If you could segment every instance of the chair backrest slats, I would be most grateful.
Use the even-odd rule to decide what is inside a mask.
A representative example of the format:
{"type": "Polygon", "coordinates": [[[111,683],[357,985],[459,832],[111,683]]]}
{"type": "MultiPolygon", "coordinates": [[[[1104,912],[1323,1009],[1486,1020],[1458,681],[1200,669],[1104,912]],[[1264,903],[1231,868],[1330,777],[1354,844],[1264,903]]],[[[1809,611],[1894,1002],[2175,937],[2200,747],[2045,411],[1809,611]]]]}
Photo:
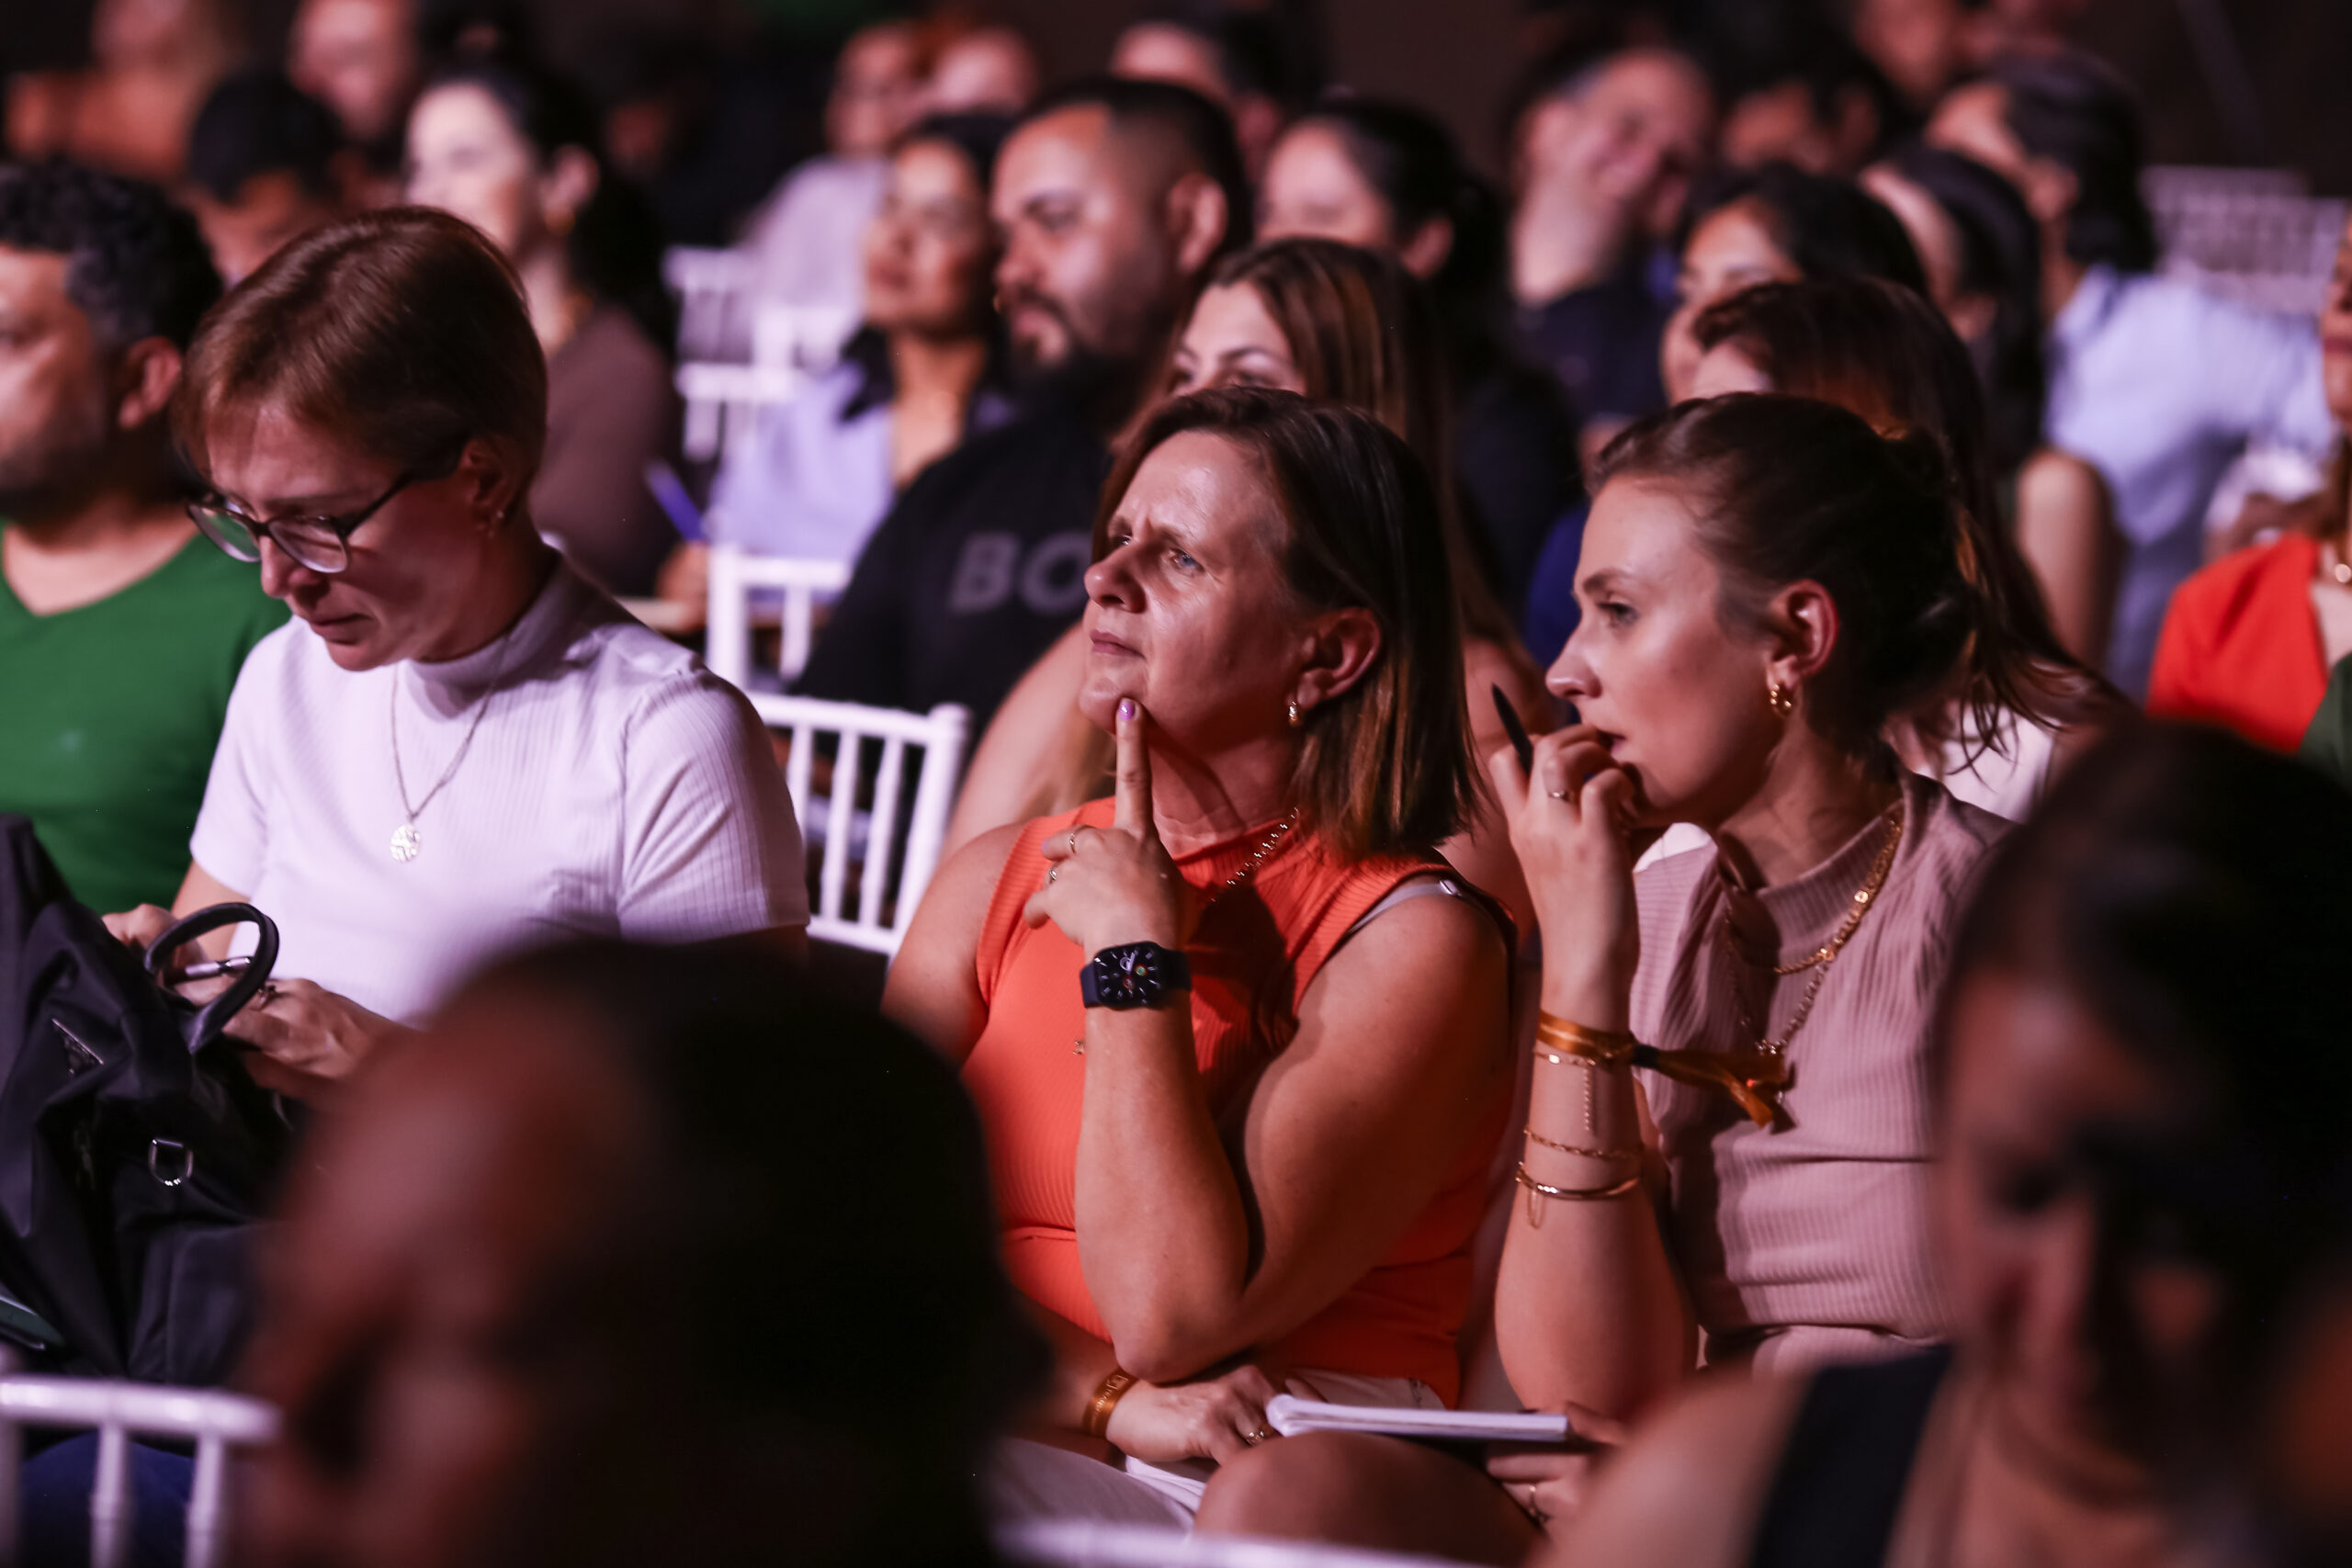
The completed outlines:
{"type": "Polygon", "coordinates": [[[120,1568],[127,1560],[133,1505],[129,1432],[118,1423],[102,1426],[90,1503],[90,1554],[92,1568],[120,1568]]]}
{"type": "MultiPolygon", "coordinates": [[[[860,884],[857,919],[863,925],[880,930],[885,904],[885,885],[891,859],[892,835],[886,829],[881,833],[869,832],[860,884]]],[[[898,819],[906,741],[898,736],[883,739],[869,820],[875,824],[892,824],[898,819]]]]}
{"type": "Polygon", "coordinates": [[[969,729],[967,709],[944,704],[926,715],[775,694],[752,694],[750,700],[766,726],[791,737],[785,778],[818,872],[809,935],[891,956],[897,948],[935,867],[969,729]],[[828,740],[835,746],[830,779],[820,789],[814,754],[828,740]],[[854,906],[849,903],[852,863],[857,865],[854,906]],[[911,767],[918,774],[910,805],[907,774],[911,767]]]}
{"type": "Polygon", "coordinates": [[[842,732],[834,761],[824,826],[825,836],[820,883],[819,912],[831,921],[842,919],[842,889],[851,850],[863,750],[862,736],[846,731],[842,732]]]}
{"type": "MultiPolygon", "coordinates": [[[[850,564],[835,560],[758,556],[720,541],[710,551],[706,660],[712,671],[743,690],[753,689],[753,596],[764,590],[781,594],[778,680],[787,685],[806,668],[813,640],[814,609],[819,596],[835,596],[848,584],[850,564]]],[[[714,521],[723,535],[726,521],[722,513],[714,521]]]]}
{"type": "Polygon", "coordinates": [[[187,1517],[186,1561],[189,1568],[218,1568],[227,1533],[227,1450],[267,1443],[279,1427],[277,1410],[260,1402],[214,1390],[177,1388],[131,1382],[16,1374],[12,1357],[0,1350],[0,1564],[10,1568],[20,1560],[22,1427],[97,1430],[98,1447],[90,1502],[91,1562],[98,1568],[118,1568],[130,1558],[136,1513],[130,1441],[134,1434],[195,1441],[197,1452],[187,1517]]]}

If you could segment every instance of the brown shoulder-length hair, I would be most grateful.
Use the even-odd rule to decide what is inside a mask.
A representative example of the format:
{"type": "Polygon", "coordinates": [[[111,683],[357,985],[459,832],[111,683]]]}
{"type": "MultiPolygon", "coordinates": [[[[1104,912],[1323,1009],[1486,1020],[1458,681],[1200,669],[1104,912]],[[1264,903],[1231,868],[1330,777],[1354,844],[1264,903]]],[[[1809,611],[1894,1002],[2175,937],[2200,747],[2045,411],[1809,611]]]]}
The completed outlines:
{"type": "Polygon", "coordinates": [[[1345,860],[1428,852],[1455,832],[1473,802],[1473,773],[1464,705],[1461,626],[1451,568],[1437,523],[1435,491],[1419,461],[1400,438],[1370,414],[1272,390],[1231,389],[1175,399],[1152,412],[1124,449],[1103,491],[1094,529],[1095,556],[1104,556],[1117,508],[1141,466],[1159,445],[1186,431],[1214,434],[1248,454],[1266,478],[1285,533],[1274,551],[1287,588],[1306,615],[1350,607],[1372,613],[1382,644],[1373,668],[1346,693],[1306,716],[1292,793],[1302,824],[1345,860]]]}
{"type": "Polygon", "coordinates": [[[1405,441],[1424,466],[1437,491],[1439,513],[1466,631],[1510,654],[1519,651],[1518,629],[1478,570],[1455,493],[1451,384],[1435,305],[1428,288],[1387,254],[1321,238],[1295,237],[1264,243],[1223,259],[1206,276],[1202,288],[1249,286],[1282,333],[1308,399],[1367,411],[1405,441]]]}
{"type": "Polygon", "coordinates": [[[546,362],[513,270],[492,243],[471,225],[437,210],[406,206],[366,213],[322,227],[288,243],[223,299],[205,318],[190,347],[172,412],[175,435],[200,472],[209,472],[208,432],[225,411],[273,404],[401,469],[424,474],[446,471],[470,439],[498,441],[521,468],[519,493],[526,493],[544,453],[548,400],[546,362]]]}

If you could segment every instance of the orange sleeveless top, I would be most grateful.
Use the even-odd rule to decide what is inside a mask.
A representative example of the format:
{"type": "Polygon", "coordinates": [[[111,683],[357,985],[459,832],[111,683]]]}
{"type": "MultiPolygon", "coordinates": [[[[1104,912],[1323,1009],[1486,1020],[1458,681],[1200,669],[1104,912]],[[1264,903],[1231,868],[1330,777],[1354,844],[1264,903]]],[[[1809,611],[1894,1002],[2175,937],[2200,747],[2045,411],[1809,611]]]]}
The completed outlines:
{"type": "MultiPolygon", "coordinates": [[[[1084,1034],[1079,973],[1089,956],[1050,922],[1032,931],[1022,920],[1023,907],[1046,881],[1040,844],[1076,825],[1108,827],[1114,806],[1100,799],[1069,813],[1029,822],[1014,844],[989,905],[978,948],[978,979],[989,1019],[963,1069],[985,1127],[1010,1275],[1029,1298],[1091,1334],[1108,1338],[1082,1277],[1075,1224],[1075,1170],[1086,1062],[1073,1048],[1084,1034]]],[[[1432,873],[1457,875],[1442,860],[1396,856],[1344,865],[1309,836],[1292,834],[1246,884],[1217,900],[1185,949],[1193,976],[1191,1004],[1196,1055],[1212,1113],[1221,1122],[1250,1092],[1261,1069],[1295,1038],[1299,1000],[1325,961],[1359,920],[1408,877],[1432,873]]],[[[1488,1162],[1510,1106],[1499,1095],[1489,1126],[1464,1149],[1444,1189],[1371,1272],[1274,1348],[1292,1366],[1419,1380],[1452,1405],[1461,1376],[1456,1342],[1472,1290],[1472,1245],[1486,1207],[1488,1162]]],[[[1178,860],[1178,871],[1194,889],[1214,889],[1242,866],[1272,825],[1178,860]]]]}

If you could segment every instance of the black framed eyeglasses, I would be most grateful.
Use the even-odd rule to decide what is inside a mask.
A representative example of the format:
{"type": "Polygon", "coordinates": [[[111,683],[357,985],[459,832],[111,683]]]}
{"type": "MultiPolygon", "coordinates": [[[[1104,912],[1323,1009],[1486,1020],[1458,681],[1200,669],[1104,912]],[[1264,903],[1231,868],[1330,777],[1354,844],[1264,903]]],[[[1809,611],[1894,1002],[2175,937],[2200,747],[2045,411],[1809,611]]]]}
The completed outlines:
{"type": "Polygon", "coordinates": [[[271,539],[286,555],[307,569],[323,574],[340,573],[349,566],[348,539],[354,532],[422,475],[416,470],[402,471],[389,489],[360,509],[339,514],[315,514],[263,522],[234,509],[216,493],[205,501],[188,502],[187,512],[205,536],[232,558],[247,563],[260,560],[262,539],[271,539]]]}

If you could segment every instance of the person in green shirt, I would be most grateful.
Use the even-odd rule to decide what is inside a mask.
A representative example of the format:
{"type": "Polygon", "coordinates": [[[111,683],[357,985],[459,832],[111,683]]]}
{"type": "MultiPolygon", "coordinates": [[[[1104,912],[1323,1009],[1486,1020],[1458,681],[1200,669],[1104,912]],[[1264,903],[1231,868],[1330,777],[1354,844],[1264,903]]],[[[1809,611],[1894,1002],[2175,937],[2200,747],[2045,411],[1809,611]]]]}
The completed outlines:
{"type": "Polygon", "coordinates": [[[262,593],[255,568],[231,560],[201,540],[188,516],[164,418],[192,330],[220,288],[196,222],[152,186],[63,163],[0,167],[0,812],[26,814],[77,899],[103,912],[171,901],[188,865],[188,845],[229,696],[248,649],[287,618],[284,607],[262,593]]]}

